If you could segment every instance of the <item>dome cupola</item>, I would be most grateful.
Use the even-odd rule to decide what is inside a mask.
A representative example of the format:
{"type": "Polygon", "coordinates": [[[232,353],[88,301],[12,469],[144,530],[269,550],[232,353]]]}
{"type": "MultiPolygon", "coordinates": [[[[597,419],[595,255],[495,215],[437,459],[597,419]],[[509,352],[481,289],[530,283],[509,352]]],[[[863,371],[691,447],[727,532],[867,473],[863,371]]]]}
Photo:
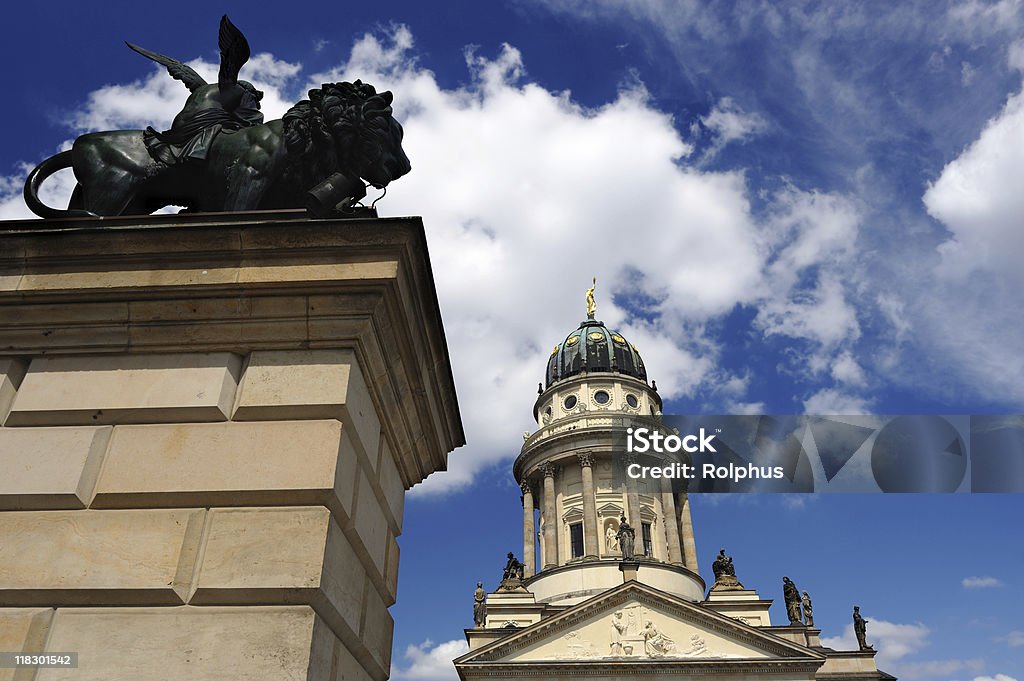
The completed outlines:
{"type": "Polygon", "coordinates": [[[578,327],[566,336],[563,342],[555,347],[548,361],[546,373],[546,388],[558,382],[581,373],[604,372],[624,374],[646,382],[647,374],[643,361],[635,347],[619,333],[606,327],[604,323],[591,318],[580,323],[578,327]]]}

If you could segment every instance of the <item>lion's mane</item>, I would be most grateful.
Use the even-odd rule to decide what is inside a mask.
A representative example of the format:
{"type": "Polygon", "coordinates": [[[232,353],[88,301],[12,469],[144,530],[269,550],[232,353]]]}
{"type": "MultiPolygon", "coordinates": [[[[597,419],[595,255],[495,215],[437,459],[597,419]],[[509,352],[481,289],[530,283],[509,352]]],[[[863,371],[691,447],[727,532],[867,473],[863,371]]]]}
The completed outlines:
{"type": "Polygon", "coordinates": [[[309,91],[309,99],[300,101],[290,108],[283,117],[283,135],[288,155],[295,161],[291,165],[293,171],[302,175],[296,179],[306,186],[311,186],[338,170],[353,169],[353,165],[372,162],[386,152],[391,139],[391,130],[398,125],[393,119],[389,93],[378,94],[373,86],[357,80],[353,82],[328,83],[309,91]]]}

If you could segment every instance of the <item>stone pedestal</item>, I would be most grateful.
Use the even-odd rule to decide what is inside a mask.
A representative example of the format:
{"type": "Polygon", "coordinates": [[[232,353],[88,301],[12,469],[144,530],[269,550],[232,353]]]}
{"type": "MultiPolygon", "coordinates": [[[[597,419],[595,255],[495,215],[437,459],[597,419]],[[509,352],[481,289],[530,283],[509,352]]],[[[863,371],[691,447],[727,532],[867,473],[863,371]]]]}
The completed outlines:
{"type": "Polygon", "coordinates": [[[759,627],[771,627],[769,610],[773,601],[769,599],[761,599],[755,589],[717,590],[712,588],[707,597],[705,604],[708,608],[749,625],[759,627]]]}
{"type": "MultiPolygon", "coordinates": [[[[301,679],[329,681],[388,678],[393,624],[387,609],[395,602],[404,493],[446,463],[447,453],[465,442],[422,227],[418,218],[310,220],[299,212],[0,222],[0,547],[0,650],[29,652],[79,652],[79,669],[38,669],[36,681],[115,679],[301,679]]],[[[0,670],[0,679],[21,678],[22,670],[0,670]]]]}

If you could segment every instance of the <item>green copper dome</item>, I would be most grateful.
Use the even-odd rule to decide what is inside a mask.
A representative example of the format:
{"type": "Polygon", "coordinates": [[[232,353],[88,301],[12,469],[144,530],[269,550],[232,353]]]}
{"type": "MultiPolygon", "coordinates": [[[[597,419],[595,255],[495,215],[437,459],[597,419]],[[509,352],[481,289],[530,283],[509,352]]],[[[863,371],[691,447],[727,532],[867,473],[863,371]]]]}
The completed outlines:
{"type": "Polygon", "coordinates": [[[549,359],[546,374],[546,386],[550,387],[554,383],[585,372],[610,372],[628,375],[646,382],[647,376],[644,364],[635,347],[616,331],[608,329],[601,321],[588,320],[581,323],[578,328],[571,332],[562,343],[556,346],[549,359]]]}

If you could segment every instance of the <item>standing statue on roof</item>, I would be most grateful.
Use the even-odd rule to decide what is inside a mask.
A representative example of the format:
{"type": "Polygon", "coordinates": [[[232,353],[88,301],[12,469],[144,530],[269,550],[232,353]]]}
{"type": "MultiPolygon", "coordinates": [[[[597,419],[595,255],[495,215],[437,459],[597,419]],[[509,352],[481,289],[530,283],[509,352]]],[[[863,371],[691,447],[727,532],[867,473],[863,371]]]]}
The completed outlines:
{"type": "Polygon", "coordinates": [[[587,289],[586,294],[587,313],[588,319],[592,320],[595,319],[596,311],[596,304],[594,294],[596,287],[596,276],[594,276],[592,286],[587,289]]]}

